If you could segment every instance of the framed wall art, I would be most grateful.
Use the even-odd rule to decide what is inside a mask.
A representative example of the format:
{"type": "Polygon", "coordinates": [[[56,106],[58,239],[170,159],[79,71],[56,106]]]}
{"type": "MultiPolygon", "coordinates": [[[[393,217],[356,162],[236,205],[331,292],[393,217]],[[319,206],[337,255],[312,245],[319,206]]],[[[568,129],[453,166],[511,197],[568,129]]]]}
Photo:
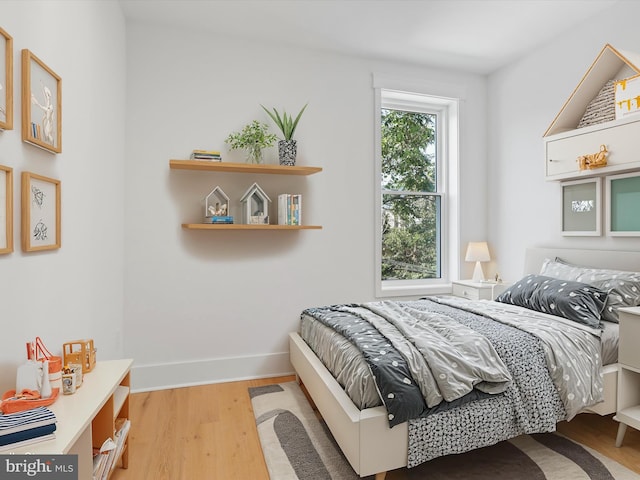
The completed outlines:
{"type": "Polygon", "coordinates": [[[0,28],[0,130],[9,130],[13,129],[13,39],[6,31],[0,28]]]}
{"type": "Polygon", "coordinates": [[[54,153],[62,153],[61,141],[62,137],[61,132],[62,121],[61,102],[62,83],[61,78],[32,53],[27,49],[22,49],[22,135],[23,141],[54,153]]]}
{"type": "Polygon", "coordinates": [[[588,179],[565,182],[561,183],[562,189],[562,235],[567,236],[601,236],[601,177],[588,179]]]}
{"type": "Polygon", "coordinates": [[[607,235],[614,236],[640,236],[640,216],[639,212],[640,200],[640,173],[636,172],[634,173],[621,174],[606,177],[606,197],[608,201],[608,207],[606,213],[606,229],[607,235]]]}
{"type": "Polygon", "coordinates": [[[0,165],[0,254],[12,253],[13,249],[13,172],[12,168],[0,165]]]}
{"type": "Polygon", "coordinates": [[[28,252],[61,248],[61,181],[28,172],[22,172],[22,179],[21,204],[22,220],[22,250],[28,252]]]}

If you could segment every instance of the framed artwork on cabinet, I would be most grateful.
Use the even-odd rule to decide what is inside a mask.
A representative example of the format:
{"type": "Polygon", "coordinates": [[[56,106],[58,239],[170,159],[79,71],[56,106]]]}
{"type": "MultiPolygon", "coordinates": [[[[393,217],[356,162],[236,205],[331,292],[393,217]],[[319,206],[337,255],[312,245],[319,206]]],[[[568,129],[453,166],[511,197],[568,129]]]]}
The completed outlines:
{"type": "Polygon", "coordinates": [[[601,236],[601,181],[600,177],[561,183],[562,189],[562,235],[567,236],[601,236]]]}
{"type": "Polygon", "coordinates": [[[58,75],[27,49],[22,49],[22,140],[53,153],[61,153],[61,128],[62,124],[61,101],[62,81],[58,75]]]}
{"type": "Polygon", "coordinates": [[[6,31],[0,28],[0,51],[5,55],[0,54],[0,130],[9,130],[13,129],[13,39],[6,31]]]}
{"type": "Polygon", "coordinates": [[[640,199],[640,172],[630,173],[610,176],[606,177],[606,194],[608,202],[608,208],[606,214],[606,227],[607,235],[614,236],[640,236],[640,217],[639,213],[640,199]]]}
{"type": "Polygon", "coordinates": [[[61,248],[61,181],[28,172],[22,172],[22,179],[21,204],[22,220],[22,250],[28,252],[56,249],[61,248]]]}
{"type": "Polygon", "coordinates": [[[0,254],[12,253],[13,249],[13,172],[12,168],[0,165],[0,254]]]}

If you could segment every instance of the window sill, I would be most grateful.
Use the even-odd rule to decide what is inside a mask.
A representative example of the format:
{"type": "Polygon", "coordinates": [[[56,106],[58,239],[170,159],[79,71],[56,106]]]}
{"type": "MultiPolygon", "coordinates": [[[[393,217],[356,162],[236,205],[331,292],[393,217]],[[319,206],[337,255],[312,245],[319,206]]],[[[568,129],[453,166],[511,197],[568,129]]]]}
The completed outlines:
{"type": "Polygon", "coordinates": [[[452,283],[439,283],[437,284],[419,284],[397,285],[388,285],[378,286],[376,290],[376,298],[397,297],[417,297],[429,295],[446,294],[452,294],[452,283]]]}

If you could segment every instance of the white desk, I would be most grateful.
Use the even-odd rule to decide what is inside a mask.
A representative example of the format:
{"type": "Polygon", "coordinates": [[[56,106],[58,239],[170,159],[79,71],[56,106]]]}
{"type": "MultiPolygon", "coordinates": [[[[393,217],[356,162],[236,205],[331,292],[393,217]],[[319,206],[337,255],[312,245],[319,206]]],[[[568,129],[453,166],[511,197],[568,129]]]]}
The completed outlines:
{"type": "MultiPolygon", "coordinates": [[[[113,437],[113,425],[116,417],[121,413],[128,418],[129,412],[128,406],[130,371],[133,359],[107,361],[97,362],[93,370],[84,375],[82,386],[73,395],[64,395],[60,392],[56,402],[48,407],[57,417],[57,426],[54,439],[4,452],[19,454],[29,453],[36,454],[78,454],[79,479],[91,479],[93,470],[92,449],[94,445],[99,447],[108,435],[113,437]]],[[[126,449],[122,457],[126,467],[127,453],[126,449]]]]}

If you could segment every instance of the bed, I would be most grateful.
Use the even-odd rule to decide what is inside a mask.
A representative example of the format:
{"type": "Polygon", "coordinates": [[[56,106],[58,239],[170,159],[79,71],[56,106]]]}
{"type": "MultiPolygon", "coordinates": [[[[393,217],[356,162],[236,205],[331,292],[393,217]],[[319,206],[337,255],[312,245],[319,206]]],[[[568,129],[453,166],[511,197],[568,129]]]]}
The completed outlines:
{"type": "MultiPolygon", "coordinates": [[[[352,392],[348,393],[300,335],[296,332],[290,334],[290,358],[296,374],[305,387],[352,467],[361,477],[375,475],[377,480],[384,479],[387,471],[411,465],[410,459],[409,422],[399,423],[390,428],[390,415],[385,406],[375,406],[363,408],[354,403],[352,392]]],[[[524,275],[538,275],[545,265],[547,275],[550,270],[548,259],[560,259],[560,263],[604,269],[640,272],[640,252],[582,250],[549,248],[531,248],[526,250],[524,275]]],[[[617,366],[615,362],[602,366],[602,401],[579,411],[604,415],[616,412],[617,366]]],[[[555,422],[550,429],[548,423],[539,431],[552,431],[555,427],[555,422]]],[[[445,297],[445,308],[452,308],[445,297]]],[[[560,273],[574,274],[572,269],[560,273]]],[[[490,306],[499,302],[485,302],[490,306]]],[[[411,421],[412,427],[415,431],[415,422],[411,421]]]]}

